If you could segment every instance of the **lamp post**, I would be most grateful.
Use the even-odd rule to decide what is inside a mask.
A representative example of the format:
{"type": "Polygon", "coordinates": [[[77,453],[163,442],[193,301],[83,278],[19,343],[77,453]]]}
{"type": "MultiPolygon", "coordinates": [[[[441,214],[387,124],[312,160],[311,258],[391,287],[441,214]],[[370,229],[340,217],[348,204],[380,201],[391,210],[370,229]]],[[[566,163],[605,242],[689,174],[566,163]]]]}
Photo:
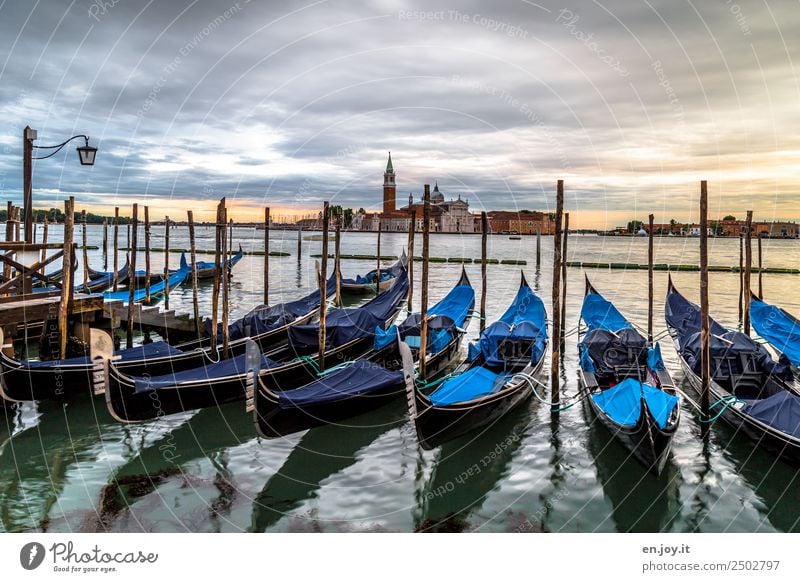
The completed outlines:
{"type": "Polygon", "coordinates": [[[25,243],[31,243],[33,231],[32,186],[32,160],[46,159],[55,155],[71,141],[80,138],[84,138],[84,146],[76,147],[81,165],[94,166],[97,148],[89,146],[89,137],[82,134],[76,135],[59,144],[52,146],[37,146],[32,143],[37,139],[37,131],[26,125],[23,134],[23,194],[25,243]],[[46,155],[38,157],[33,157],[33,149],[54,150],[46,155]]]}

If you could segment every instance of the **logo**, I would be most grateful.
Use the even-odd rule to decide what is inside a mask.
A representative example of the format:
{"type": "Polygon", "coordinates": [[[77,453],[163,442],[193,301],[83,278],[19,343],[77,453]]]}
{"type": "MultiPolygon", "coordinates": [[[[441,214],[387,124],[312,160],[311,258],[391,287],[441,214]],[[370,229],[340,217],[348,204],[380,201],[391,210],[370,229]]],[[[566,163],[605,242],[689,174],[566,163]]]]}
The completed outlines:
{"type": "Polygon", "coordinates": [[[20,552],[20,562],[22,567],[27,570],[33,570],[39,567],[42,563],[45,557],[45,549],[43,545],[37,542],[30,542],[23,546],[20,552]]]}

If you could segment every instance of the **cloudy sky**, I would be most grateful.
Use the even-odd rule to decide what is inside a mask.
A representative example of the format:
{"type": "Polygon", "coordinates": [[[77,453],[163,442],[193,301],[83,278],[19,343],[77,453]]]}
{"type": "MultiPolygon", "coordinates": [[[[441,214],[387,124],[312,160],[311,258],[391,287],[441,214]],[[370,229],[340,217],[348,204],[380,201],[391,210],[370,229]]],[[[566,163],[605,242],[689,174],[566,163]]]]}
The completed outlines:
{"type": "Polygon", "coordinates": [[[266,204],[279,214],[309,214],[325,200],[352,207],[379,208],[386,155],[391,149],[401,202],[436,179],[446,195],[467,197],[474,209],[553,208],[556,179],[565,178],[571,224],[586,228],[609,226],[654,212],[658,221],[696,217],[700,179],[709,179],[712,216],[754,209],[758,219],[800,219],[800,80],[793,63],[800,63],[800,3],[795,0],[739,1],[655,0],[448,2],[373,1],[85,0],[0,1],[0,189],[5,200],[21,201],[22,129],[27,123],[39,131],[39,145],[49,145],[83,132],[100,148],[94,168],[81,168],[73,147],[34,166],[35,206],[61,205],[65,196],[75,194],[79,207],[107,213],[136,201],[150,205],[154,214],[184,218],[186,208],[208,217],[217,198],[227,195],[237,219],[256,218],[266,204]]]}

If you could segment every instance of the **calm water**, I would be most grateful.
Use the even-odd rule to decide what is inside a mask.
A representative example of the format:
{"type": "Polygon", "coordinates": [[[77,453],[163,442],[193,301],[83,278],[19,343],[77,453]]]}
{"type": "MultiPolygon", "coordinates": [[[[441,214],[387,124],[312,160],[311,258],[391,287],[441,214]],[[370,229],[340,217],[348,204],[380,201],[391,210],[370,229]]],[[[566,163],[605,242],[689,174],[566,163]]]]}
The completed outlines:
{"type": "MultiPolygon", "coordinates": [[[[63,406],[50,403],[23,406],[0,427],[0,528],[9,531],[408,531],[427,529],[447,531],[694,531],[717,532],[794,531],[800,529],[800,487],[793,469],[717,422],[704,443],[693,410],[687,404],[665,476],[651,477],[599,426],[593,426],[579,404],[555,419],[535,400],[490,429],[424,452],[418,448],[402,399],[371,414],[278,440],[258,440],[243,404],[191,413],[135,426],[118,425],[107,415],[103,401],[86,399],[63,406]]],[[[306,255],[320,251],[321,242],[304,240],[301,262],[296,257],[296,233],[272,232],[272,250],[288,250],[293,256],[270,259],[271,302],[294,298],[310,287],[314,263],[306,255]]],[[[592,282],[635,322],[646,325],[646,271],[587,270],[592,282]]],[[[574,236],[569,240],[569,260],[646,263],[647,240],[574,236]]],[[[525,275],[550,307],[552,239],[543,239],[541,273],[534,266],[534,238],[512,241],[500,236],[490,238],[490,257],[528,259],[525,275]]],[[[263,258],[246,256],[235,269],[232,291],[233,317],[261,302],[263,258]]],[[[712,273],[712,315],[725,325],[737,325],[738,274],[712,273]]],[[[520,267],[489,265],[488,319],[499,317],[516,291],[520,267]]],[[[764,275],[765,297],[799,314],[798,275],[764,275]]],[[[476,236],[433,236],[431,256],[480,257],[480,238],[476,236]]],[[[697,239],[656,239],[657,262],[690,263],[698,261],[697,239]]],[[[767,266],[794,267],[800,264],[800,242],[765,240],[764,259],[767,266]]],[[[441,297],[459,277],[459,265],[432,264],[431,299],[441,297]]],[[[585,272],[569,268],[568,330],[576,327],[585,272]]],[[[577,393],[575,335],[569,336],[561,374],[565,396],[577,393]]],[[[712,240],[711,264],[738,264],[738,241],[712,240]]],[[[374,252],[374,234],[344,234],[342,253],[374,252]]],[[[237,228],[235,238],[246,250],[263,248],[263,232],[237,228]]],[[[698,294],[698,273],[679,273],[673,277],[681,290],[696,301],[698,294]]],[[[656,272],[656,330],[663,330],[663,301],[667,274],[656,272]]],[[[678,384],[686,387],[671,342],[661,342],[666,361],[678,384]]],[[[399,254],[406,241],[405,234],[384,234],[382,254],[399,254]]],[[[171,307],[188,313],[191,305],[190,287],[171,294],[171,307]]],[[[345,276],[373,269],[368,261],[342,261],[345,276]]],[[[198,248],[211,248],[214,233],[200,229],[198,248]]],[[[176,229],[171,236],[173,247],[188,247],[185,233],[176,229]]],[[[102,229],[89,227],[90,243],[99,244],[102,229]]],[[[466,267],[473,282],[479,285],[479,265],[466,267]]],[[[99,251],[89,257],[94,268],[103,268],[99,251]]],[[[163,228],[153,234],[153,246],[162,246],[163,228]]],[[[154,270],[164,264],[162,256],[153,257],[154,270]]],[[[201,296],[206,313],[210,302],[208,291],[201,296]]],[[[470,325],[470,337],[477,335],[477,319],[470,325]]]]}

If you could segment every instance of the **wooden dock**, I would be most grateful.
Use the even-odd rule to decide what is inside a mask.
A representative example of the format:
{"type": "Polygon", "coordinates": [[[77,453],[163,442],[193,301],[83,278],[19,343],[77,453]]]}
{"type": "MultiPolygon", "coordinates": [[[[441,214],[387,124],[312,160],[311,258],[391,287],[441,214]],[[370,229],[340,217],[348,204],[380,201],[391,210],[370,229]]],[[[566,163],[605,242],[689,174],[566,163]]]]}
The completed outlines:
{"type": "MultiPolygon", "coordinates": [[[[196,335],[195,320],[188,314],[178,314],[173,310],[161,311],[158,305],[148,306],[136,303],[132,312],[134,328],[144,331],[154,331],[166,340],[179,341],[195,339],[196,335]]],[[[102,306],[103,316],[114,327],[123,324],[127,325],[129,317],[128,304],[122,301],[107,302],[102,306]]]]}

